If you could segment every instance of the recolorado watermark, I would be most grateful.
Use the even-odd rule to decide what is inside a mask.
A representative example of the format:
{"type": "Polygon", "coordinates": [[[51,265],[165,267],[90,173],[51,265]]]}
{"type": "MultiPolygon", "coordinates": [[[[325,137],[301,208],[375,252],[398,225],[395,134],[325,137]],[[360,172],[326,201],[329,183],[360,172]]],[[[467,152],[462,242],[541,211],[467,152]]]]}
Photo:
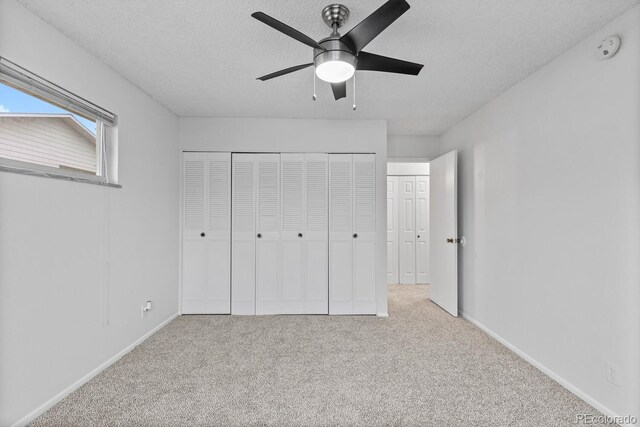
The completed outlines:
{"type": "Polygon", "coordinates": [[[638,423],[637,417],[631,415],[621,416],[612,416],[601,414],[576,414],[576,424],[589,425],[600,425],[604,424],[617,425],[634,425],[638,423]]]}

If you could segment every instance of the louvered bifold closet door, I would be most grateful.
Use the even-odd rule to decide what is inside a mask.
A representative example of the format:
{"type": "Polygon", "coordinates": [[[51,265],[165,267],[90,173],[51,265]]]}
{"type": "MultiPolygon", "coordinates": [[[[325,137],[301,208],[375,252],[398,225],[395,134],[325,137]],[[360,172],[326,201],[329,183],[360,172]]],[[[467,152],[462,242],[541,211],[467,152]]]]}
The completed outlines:
{"type": "Polygon", "coordinates": [[[256,154],[258,173],[256,223],[256,250],[255,254],[256,270],[256,314],[277,314],[281,311],[282,287],[280,268],[281,246],[280,237],[280,154],[256,154]]]}
{"type": "Polygon", "coordinates": [[[353,263],[353,242],[354,238],[353,227],[353,154],[329,154],[329,314],[353,314],[353,280],[354,276],[353,263]]]}
{"type": "Polygon", "coordinates": [[[183,153],[183,246],[182,269],[182,314],[230,314],[230,188],[231,158],[229,153],[183,153]]]}
{"type": "Polygon", "coordinates": [[[255,314],[256,276],[255,252],[256,248],[256,198],[258,177],[257,176],[257,154],[237,154],[233,153],[232,158],[232,239],[231,314],[249,315],[255,314]]]}
{"type": "Polygon", "coordinates": [[[304,313],[304,303],[306,286],[306,268],[307,248],[305,242],[306,227],[305,178],[305,155],[300,153],[281,153],[281,184],[282,206],[281,256],[280,260],[281,266],[280,313],[287,314],[299,314],[304,313]]]}
{"type": "Polygon", "coordinates": [[[375,314],[376,310],[375,285],[376,281],[375,246],[375,230],[376,226],[375,207],[375,154],[353,154],[353,178],[354,186],[353,209],[354,214],[353,237],[353,314],[375,314]]]}
{"type": "Polygon", "coordinates": [[[306,153],[305,158],[306,167],[305,176],[306,192],[305,196],[306,202],[306,230],[303,237],[306,247],[306,271],[304,309],[304,314],[328,314],[329,282],[329,265],[328,234],[329,224],[328,215],[329,195],[328,182],[328,155],[324,153],[306,153]]]}

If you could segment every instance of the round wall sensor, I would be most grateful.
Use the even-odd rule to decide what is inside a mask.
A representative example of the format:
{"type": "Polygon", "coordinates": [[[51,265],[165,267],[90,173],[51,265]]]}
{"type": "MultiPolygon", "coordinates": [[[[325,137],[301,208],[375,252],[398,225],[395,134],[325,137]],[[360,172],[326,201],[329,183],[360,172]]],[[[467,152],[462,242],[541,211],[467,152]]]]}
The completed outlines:
{"type": "Polygon", "coordinates": [[[608,59],[612,57],[617,53],[620,48],[621,44],[621,40],[619,36],[614,35],[606,38],[600,42],[597,48],[599,53],[599,56],[604,59],[608,59]]]}

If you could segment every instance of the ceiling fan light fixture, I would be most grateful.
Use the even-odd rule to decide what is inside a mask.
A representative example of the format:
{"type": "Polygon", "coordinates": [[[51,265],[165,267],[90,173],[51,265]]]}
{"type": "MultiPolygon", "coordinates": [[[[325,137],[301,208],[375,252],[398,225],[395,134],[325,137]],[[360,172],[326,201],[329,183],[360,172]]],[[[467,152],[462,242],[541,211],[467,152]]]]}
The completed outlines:
{"type": "Polygon", "coordinates": [[[341,61],[326,61],[316,68],[316,75],[322,80],[331,83],[339,83],[350,79],[355,72],[355,68],[349,63],[341,61]]]}
{"type": "Polygon", "coordinates": [[[340,83],[348,80],[354,75],[356,68],[356,60],[355,56],[348,52],[342,51],[327,51],[316,56],[314,63],[315,63],[315,71],[318,78],[329,83],[340,83]]]}

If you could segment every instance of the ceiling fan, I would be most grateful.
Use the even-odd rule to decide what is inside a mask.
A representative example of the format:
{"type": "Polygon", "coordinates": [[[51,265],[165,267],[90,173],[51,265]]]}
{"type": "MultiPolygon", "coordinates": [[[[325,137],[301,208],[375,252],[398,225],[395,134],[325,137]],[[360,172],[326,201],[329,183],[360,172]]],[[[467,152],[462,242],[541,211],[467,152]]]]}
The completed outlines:
{"type": "Polygon", "coordinates": [[[323,20],[332,30],[331,35],[317,42],[308,36],[293,28],[261,12],[255,12],[251,16],[271,27],[313,48],[313,62],[291,67],[259,77],[258,80],[264,81],[313,66],[317,77],[324,81],[329,82],[336,100],[346,97],[346,81],[353,77],[356,71],[374,71],[395,73],[411,75],[418,75],[424,65],[369,53],[362,51],[364,47],[410,8],[409,4],[404,0],[388,0],[386,3],[342,36],[337,31],[346,22],[349,16],[349,9],[341,4],[332,4],[325,7],[322,11],[323,20]]]}

